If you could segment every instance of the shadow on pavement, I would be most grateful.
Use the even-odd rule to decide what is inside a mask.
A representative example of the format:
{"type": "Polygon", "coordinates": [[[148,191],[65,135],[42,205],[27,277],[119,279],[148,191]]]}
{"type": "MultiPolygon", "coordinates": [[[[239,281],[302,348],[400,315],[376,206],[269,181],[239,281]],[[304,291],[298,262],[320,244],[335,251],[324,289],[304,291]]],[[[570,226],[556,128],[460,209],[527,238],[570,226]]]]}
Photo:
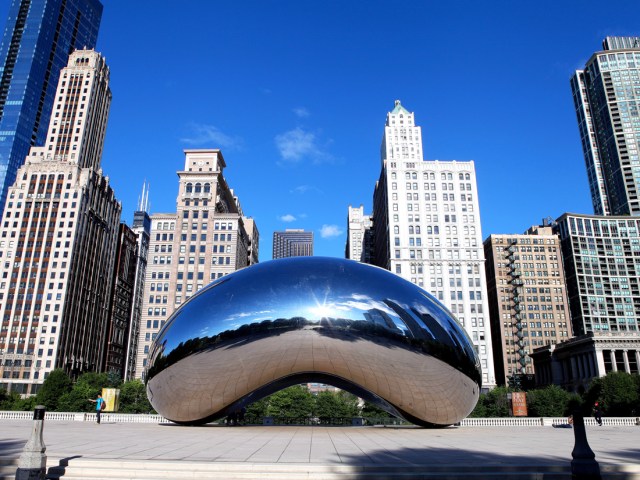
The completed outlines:
{"type": "Polygon", "coordinates": [[[20,455],[25,444],[25,440],[8,439],[0,440],[0,456],[17,457],[20,455]]]}
{"type": "Polygon", "coordinates": [[[68,457],[59,460],[59,464],[48,468],[46,479],[58,479],[63,477],[66,472],[66,469],[69,465],[69,461],[77,458],[81,458],[83,455],[77,455],[68,457]]]}
{"type": "MultiPolygon", "coordinates": [[[[348,478],[357,479],[368,479],[375,478],[379,480],[396,479],[400,476],[404,479],[423,479],[428,474],[440,474],[448,478],[491,478],[491,474],[516,478],[571,478],[571,466],[573,443],[558,449],[558,454],[554,456],[536,457],[534,453],[530,455],[511,455],[507,452],[493,452],[466,450],[455,448],[431,448],[423,446],[411,448],[369,450],[366,455],[348,454],[340,456],[342,464],[336,464],[335,473],[339,472],[342,465],[363,466],[362,472],[355,472],[348,478]]],[[[638,478],[638,472],[626,472],[617,465],[600,463],[601,470],[610,465],[612,478],[619,480],[630,480],[638,478]]],[[[640,454],[640,448],[630,448],[617,454],[626,459],[630,465],[637,465],[640,454]]],[[[603,470],[601,477],[605,480],[610,477],[603,470]]]]}

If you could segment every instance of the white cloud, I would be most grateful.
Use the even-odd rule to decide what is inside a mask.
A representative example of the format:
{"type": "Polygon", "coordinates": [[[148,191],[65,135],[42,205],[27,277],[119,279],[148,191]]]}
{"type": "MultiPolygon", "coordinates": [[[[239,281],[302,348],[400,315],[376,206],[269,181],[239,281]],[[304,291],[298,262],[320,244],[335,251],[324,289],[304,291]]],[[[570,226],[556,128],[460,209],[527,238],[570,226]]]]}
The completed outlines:
{"type": "Polygon", "coordinates": [[[317,139],[314,133],[306,131],[299,127],[290,130],[275,137],[276,146],[283,160],[289,163],[296,163],[306,158],[311,160],[315,163],[330,160],[331,156],[322,150],[317,144],[317,139]]]}
{"type": "Polygon", "coordinates": [[[322,193],[322,191],[316,187],[311,185],[300,185],[290,190],[290,193],[299,194],[304,194],[308,192],[313,192],[322,193]]]}
{"type": "Polygon", "coordinates": [[[343,231],[340,227],[336,225],[333,225],[323,224],[320,230],[320,234],[322,238],[329,238],[338,236],[342,235],[343,231]]]}
{"type": "Polygon", "coordinates": [[[287,223],[292,222],[297,220],[295,216],[291,214],[286,214],[279,217],[278,217],[280,221],[287,222],[287,223]]]}
{"type": "Polygon", "coordinates": [[[212,148],[239,149],[242,147],[243,142],[240,137],[232,136],[225,134],[213,125],[199,124],[192,123],[188,126],[191,131],[191,136],[181,138],[181,141],[189,145],[196,146],[206,145],[212,148]]]}
{"type": "Polygon", "coordinates": [[[302,107],[297,107],[293,109],[292,108],[293,113],[300,118],[306,118],[310,116],[310,113],[306,108],[302,107]]]}

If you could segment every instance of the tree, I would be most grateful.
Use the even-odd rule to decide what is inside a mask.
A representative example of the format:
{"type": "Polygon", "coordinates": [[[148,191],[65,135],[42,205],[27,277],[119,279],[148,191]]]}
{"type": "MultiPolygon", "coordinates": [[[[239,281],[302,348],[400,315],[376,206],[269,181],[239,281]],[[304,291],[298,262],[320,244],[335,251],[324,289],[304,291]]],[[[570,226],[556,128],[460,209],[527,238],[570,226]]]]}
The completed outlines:
{"type": "Polygon", "coordinates": [[[478,402],[475,408],[469,416],[475,418],[498,417],[509,417],[509,403],[507,398],[508,388],[499,386],[486,393],[480,395],[478,402]]]}
{"type": "Polygon", "coordinates": [[[148,413],[154,411],[148,399],[145,386],[141,380],[132,380],[122,384],[120,388],[119,404],[120,406],[119,411],[125,413],[148,413]]]}
{"type": "Polygon", "coordinates": [[[48,411],[57,411],[59,399],[65,394],[71,391],[72,385],[72,381],[64,371],[60,369],[55,369],[48,375],[38,393],[36,399],[37,404],[45,406],[48,411]]]}
{"type": "Polygon", "coordinates": [[[376,405],[370,402],[365,401],[361,409],[360,415],[365,418],[392,418],[395,417],[388,412],[382,409],[376,405]]]}
{"type": "Polygon", "coordinates": [[[13,403],[12,402],[11,395],[5,389],[1,388],[0,389],[0,410],[10,410],[9,405],[13,403]]]}
{"type": "Polygon", "coordinates": [[[72,412],[88,412],[94,410],[96,406],[88,399],[93,399],[97,397],[98,391],[87,383],[85,382],[76,382],[71,391],[61,396],[58,402],[57,411],[72,412]]]}
{"type": "Polygon", "coordinates": [[[246,416],[249,417],[259,418],[267,415],[268,402],[268,398],[263,398],[252,403],[247,406],[246,416]]]}
{"type": "Polygon", "coordinates": [[[585,408],[592,408],[598,401],[604,414],[611,416],[630,416],[640,414],[640,397],[638,389],[639,382],[636,375],[628,374],[624,372],[611,372],[604,377],[595,379],[591,384],[589,389],[585,395],[585,408]]]}
{"type": "Polygon", "coordinates": [[[268,400],[268,406],[267,411],[268,415],[279,417],[291,417],[295,418],[310,417],[313,410],[314,404],[313,397],[306,387],[300,385],[296,385],[277,392],[271,395],[268,400]]]}
{"type": "Polygon", "coordinates": [[[569,415],[569,404],[571,396],[568,392],[556,385],[552,385],[545,388],[532,390],[527,393],[528,416],[537,417],[557,417],[569,415]]]}
{"type": "Polygon", "coordinates": [[[348,392],[342,391],[334,392],[326,390],[318,393],[315,399],[315,407],[314,412],[316,416],[322,419],[345,417],[353,417],[358,415],[358,398],[348,392]]]}
{"type": "Polygon", "coordinates": [[[84,412],[89,412],[95,410],[95,405],[88,400],[94,399],[102,392],[102,388],[109,385],[109,379],[108,374],[104,373],[87,372],[81,375],[73,386],[71,390],[60,397],[57,407],[57,411],[84,412]]]}
{"type": "Polygon", "coordinates": [[[116,373],[112,372],[106,373],[107,377],[106,382],[104,386],[104,387],[109,388],[119,388],[122,386],[123,382],[122,378],[116,373]]]}
{"type": "MultiPolygon", "coordinates": [[[[87,372],[79,376],[75,384],[83,384],[90,388],[91,390],[95,392],[95,396],[102,392],[102,388],[107,388],[114,387],[117,385],[113,385],[112,381],[114,381],[113,377],[110,378],[109,374],[105,373],[87,372]]],[[[121,383],[118,377],[116,375],[115,381],[118,385],[121,383]]]]}
{"type": "Polygon", "coordinates": [[[20,394],[13,392],[7,392],[0,388],[0,410],[13,411],[26,411],[33,410],[35,406],[35,397],[21,398],[20,394]]]}
{"type": "Polygon", "coordinates": [[[32,396],[25,398],[21,398],[20,394],[13,394],[15,395],[13,403],[10,409],[16,411],[34,411],[36,404],[36,397],[32,396]]]}

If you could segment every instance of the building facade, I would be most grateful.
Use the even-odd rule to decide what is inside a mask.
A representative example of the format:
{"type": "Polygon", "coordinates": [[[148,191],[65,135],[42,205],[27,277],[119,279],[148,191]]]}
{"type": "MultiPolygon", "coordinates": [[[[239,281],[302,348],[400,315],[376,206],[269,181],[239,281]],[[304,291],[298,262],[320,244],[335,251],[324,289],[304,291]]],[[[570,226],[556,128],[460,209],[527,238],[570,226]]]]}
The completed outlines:
{"type": "Polygon", "coordinates": [[[424,161],[423,156],[421,128],[415,124],[415,116],[396,101],[395,107],[387,116],[381,148],[381,173],[374,192],[373,224],[375,251],[373,263],[389,270],[424,288],[451,310],[469,334],[479,355],[483,372],[483,385],[491,389],[495,384],[484,259],[474,162],[470,161],[424,161]]]}
{"type": "Polygon", "coordinates": [[[127,334],[127,347],[123,380],[128,381],[135,378],[135,371],[137,360],[138,345],[143,304],[148,252],[149,250],[151,226],[151,219],[148,213],[148,197],[149,191],[147,186],[145,185],[138,203],[137,209],[134,213],[133,223],[131,228],[136,237],[136,258],[135,279],[133,289],[133,297],[129,327],[127,334]]]}
{"type": "Polygon", "coordinates": [[[536,371],[536,386],[543,387],[550,385],[557,385],[569,391],[582,392],[587,391],[593,379],[604,376],[609,373],[618,371],[633,374],[639,374],[640,356],[640,337],[633,333],[612,332],[596,334],[592,332],[568,340],[555,345],[549,345],[534,350],[531,356],[534,362],[536,371]]]}
{"type": "Polygon", "coordinates": [[[303,256],[313,256],[313,232],[305,231],[302,229],[287,229],[283,232],[274,232],[273,237],[273,247],[272,258],[276,259],[303,256]]]}
{"type": "Polygon", "coordinates": [[[137,262],[136,255],[138,249],[136,234],[124,223],[120,223],[113,279],[111,302],[109,310],[109,320],[106,339],[106,349],[104,363],[101,370],[105,372],[114,374],[124,379],[127,354],[130,325],[134,295],[137,262]]]}
{"type": "Polygon", "coordinates": [[[102,148],[111,98],[109,86],[109,70],[103,58],[93,50],[78,50],[70,55],[68,65],[61,73],[45,146],[32,147],[24,165],[19,169],[16,182],[10,187],[0,237],[0,355],[3,386],[25,394],[34,393],[52,369],[61,368],[74,378],[85,372],[100,371],[104,361],[112,283],[121,207],[100,167],[102,148]]]}
{"type": "Polygon", "coordinates": [[[143,378],[150,346],[167,319],[175,309],[210,282],[254,263],[257,258],[258,246],[257,228],[253,220],[245,218],[238,198],[228,186],[223,174],[226,163],[219,149],[205,150],[185,150],[185,169],[178,172],[179,184],[176,213],[160,213],[151,215],[151,229],[135,373],[136,378],[143,378]]]}
{"type": "Polygon", "coordinates": [[[566,213],[557,220],[553,230],[560,236],[572,322],[574,334],[578,336],[591,332],[596,333],[638,332],[638,320],[640,316],[640,218],[624,216],[608,217],[572,214],[566,213]]]}
{"type": "Polygon", "coordinates": [[[361,204],[358,208],[348,206],[347,231],[347,241],[345,251],[345,258],[371,264],[373,260],[374,249],[373,240],[374,236],[373,225],[373,216],[364,214],[364,208],[361,204]]]}
{"type": "Polygon", "coordinates": [[[603,50],[593,54],[583,70],[578,70],[571,80],[571,84],[594,210],[597,215],[640,215],[640,162],[638,150],[640,146],[640,37],[607,37],[603,42],[603,50]]]}
{"type": "Polygon", "coordinates": [[[18,169],[23,164],[31,146],[44,145],[56,93],[56,87],[61,69],[66,66],[71,51],[82,48],[95,49],[102,12],[102,4],[97,0],[12,0],[0,50],[0,213],[5,204],[8,188],[14,183],[18,169]]]}
{"type": "Polygon", "coordinates": [[[495,370],[498,384],[506,385],[511,380],[523,375],[529,378],[535,373],[533,363],[528,355],[536,348],[564,341],[572,336],[572,331],[559,236],[553,233],[551,225],[545,223],[541,226],[533,226],[523,234],[507,234],[491,235],[484,241],[489,309],[495,370]]]}

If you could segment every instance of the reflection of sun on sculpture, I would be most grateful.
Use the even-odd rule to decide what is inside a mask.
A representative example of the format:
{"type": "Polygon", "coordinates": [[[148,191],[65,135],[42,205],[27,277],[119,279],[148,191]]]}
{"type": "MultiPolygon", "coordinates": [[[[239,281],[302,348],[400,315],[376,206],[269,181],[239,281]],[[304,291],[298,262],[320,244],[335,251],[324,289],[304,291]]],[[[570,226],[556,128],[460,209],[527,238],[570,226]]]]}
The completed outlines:
{"type": "Polygon", "coordinates": [[[152,347],[146,379],[148,394],[154,408],[165,417],[176,422],[190,424],[206,423],[290,385],[307,382],[327,383],[351,392],[394,414],[420,425],[448,425],[459,421],[471,412],[477,402],[481,381],[479,362],[468,336],[445,308],[422,289],[385,270],[348,260],[314,257],[300,257],[262,263],[231,274],[207,286],[173,314],[152,347]]]}

